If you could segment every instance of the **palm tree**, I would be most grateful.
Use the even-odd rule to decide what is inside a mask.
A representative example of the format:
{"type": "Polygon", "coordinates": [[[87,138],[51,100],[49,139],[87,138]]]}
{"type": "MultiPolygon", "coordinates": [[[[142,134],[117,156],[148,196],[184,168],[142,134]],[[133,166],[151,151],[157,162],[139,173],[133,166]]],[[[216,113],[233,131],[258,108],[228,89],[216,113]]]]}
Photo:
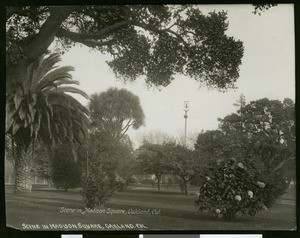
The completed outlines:
{"type": "Polygon", "coordinates": [[[44,55],[32,63],[27,69],[25,79],[22,84],[11,82],[7,87],[6,110],[6,132],[11,136],[14,151],[15,169],[15,192],[30,191],[32,186],[30,172],[34,145],[37,140],[42,141],[50,150],[53,144],[62,141],[68,141],[73,147],[84,142],[88,120],[88,110],[74,98],[69,93],[78,94],[88,99],[87,94],[73,86],[80,84],[73,80],[70,71],[75,70],[70,66],[59,67],[55,65],[61,60],[59,54],[52,54],[50,55],[44,55]]]}

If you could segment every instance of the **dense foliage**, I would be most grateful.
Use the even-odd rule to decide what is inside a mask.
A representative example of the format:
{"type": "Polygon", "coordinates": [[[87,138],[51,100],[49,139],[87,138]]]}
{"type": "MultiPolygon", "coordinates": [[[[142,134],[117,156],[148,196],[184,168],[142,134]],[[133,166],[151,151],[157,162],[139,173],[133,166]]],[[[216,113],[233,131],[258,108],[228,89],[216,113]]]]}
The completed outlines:
{"type": "Polygon", "coordinates": [[[157,180],[158,191],[159,189],[160,191],[161,187],[162,176],[170,173],[171,168],[170,167],[170,160],[168,154],[169,151],[166,148],[166,144],[157,144],[145,143],[137,150],[136,154],[137,160],[137,168],[140,173],[145,174],[154,174],[157,180]]]}
{"type": "MultiPolygon", "coordinates": [[[[264,182],[264,192],[259,195],[260,200],[268,207],[272,205],[276,199],[280,197],[284,192],[286,188],[286,177],[294,173],[288,172],[284,165],[289,165],[288,169],[295,172],[295,113],[294,104],[291,99],[284,99],[282,102],[278,100],[270,100],[266,98],[247,103],[240,101],[238,113],[233,113],[219,120],[220,122],[218,130],[204,132],[199,134],[197,142],[195,145],[196,153],[205,159],[205,163],[214,166],[219,161],[233,157],[233,156],[242,163],[247,163],[250,161],[257,179],[264,182]]],[[[228,203],[226,209],[231,204],[234,210],[251,215],[255,214],[254,210],[248,211],[241,207],[235,207],[233,203],[228,203]]],[[[247,170],[243,170],[245,180],[240,180],[241,185],[249,187],[249,183],[252,179],[247,177],[247,170]]],[[[220,177],[227,176],[223,167],[216,167],[220,177]]],[[[223,197],[220,201],[225,202],[223,197]]],[[[244,205],[242,202],[237,205],[244,205]]]]}
{"type": "Polygon", "coordinates": [[[254,216],[258,212],[267,208],[264,202],[265,195],[271,191],[266,190],[264,181],[259,180],[259,173],[251,163],[246,161],[238,162],[234,159],[230,159],[218,163],[214,163],[214,166],[210,168],[205,181],[200,188],[198,199],[196,203],[200,212],[209,212],[215,214],[217,217],[232,220],[239,214],[245,214],[254,216]]]}
{"type": "Polygon", "coordinates": [[[295,108],[292,99],[284,99],[282,102],[278,100],[271,100],[264,98],[246,104],[239,109],[237,113],[233,113],[219,120],[220,122],[218,130],[204,132],[199,134],[197,142],[195,146],[196,151],[201,155],[211,161],[234,156],[238,159],[242,159],[246,158],[254,161],[262,170],[265,169],[270,173],[283,169],[283,165],[291,161],[295,161],[295,108]]]}
{"type": "Polygon", "coordinates": [[[60,46],[62,52],[79,43],[101,52],[110,54],[113,58],[108,63],[117,77],[121,77],[126,80],[133,80],[141,76],[146,76],[145,80],[149,85],[166,86],[174,79],[174,75],[178,73],[187,75],[208,86],[220,89],[226,89],[233,86],[239,76],[239,68],[243,54],[243,43],[226,34],[229,25],[226,12],[211,12],[205,15],[201,11],[201,6],[191,5],[115,5],[90,6],[38,6],[6,7],[6,55],[8,82],[17,81],[23,81],[22,76],[25,67],[44,53],[53,42],[60,46]]]}
{"type": "Polygon", "coordinates": [[[107,91],[96,94],[91,95],[89,105],[88,107],[90,111],[92,126],[95,130],[100,131],[113,140],[116,139],[120,139],[123,137],[130,127],[137,129],[144,124],[144,118],[145,118],[140,102],[139,97],[135,95],[129,91],[125,89],[109,88],[107,91]]]}
{"type": "Polygon", "coordinates": [[[69,189],[78,187],[81,185],[81,181],[82,173],[81,164],[79,160],[75,161],[74,157],[74,153],[71,147],[66,144],[56,146],[53,152],[51,160],[51,178],[53,183],[55,187],[59,189],[63,189],[66,191],[69,189]]]}
{"type": "Polygon", "coordinates": [[[193,150],[191,150],[184,146],[173,143],[153,144],[145,142],[137,151],[137,166],[140,172],[144,174],[154,174],[157,180],[158,188],[160,191],[160,186],[163,175],[173,175],[179,178],[181,188],[184,193],[188,195],[188,184],[195,176],[203,171],[204,167],[200,157],[195,154],[193,150]]]}
{"type": "Polygon", "coordinates": [[[90,135],[90,136],[87,146],[88,152],[86,173],[83,182],[82,194],[84,198],[87,207],[96,207],[104,204],[118,191],[124,190],[127,187],[131,180],[132,173],[133,159],[132,148],[124,141],[120,141],[116,139],[112,142],[104,133],[96,132],[90,135]]]}
{"type": "Polygon", "coordinates": [[[89,208],[93,208],[98,207],[108,202],[115,192],[116,188],[115,184],[115,180],[111,177],[98,166],[92,167],[90,167],[89,174],[87,177],[85,177],[83,181],[81,193],[84,199],[86,207],[89,208]]]}

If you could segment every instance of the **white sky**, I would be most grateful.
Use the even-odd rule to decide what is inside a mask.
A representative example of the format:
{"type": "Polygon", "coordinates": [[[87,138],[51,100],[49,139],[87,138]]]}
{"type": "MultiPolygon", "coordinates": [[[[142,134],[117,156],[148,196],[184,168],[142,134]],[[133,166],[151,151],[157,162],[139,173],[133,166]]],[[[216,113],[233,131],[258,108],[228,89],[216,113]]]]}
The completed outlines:
{"type": "Polygon", "coordinates": [[[190,108],[188,122],[188,136],[202,131],[216,129],[218,125],[217,119],[236,111],[234,104],[242,92],[246,97],[247,102],[265,97],[282,100],[287,97],[294,99],[295,97],[294,16],[292,4],[281,4],[276,7],[271,8],[260,16],[252,14],[253,7],[249,5],[206,5],[200,7],[203,13],[215,10],[224,10],[228,11],[229,28],[227,34],[241,40],[244,44],[244,55],[240,69],[240,77],[236,83],[237,89],[228,91],[224,93],[214,90],[209,90],[205,88],[199,88],[199,83],[184,76],[178,76],[171,84],[160,91],[154,88],[148,89],[142,80],[126,84],[116,80],[113,73],[105,63],[108,58],[104,56],[99,52],[91,51],[86,47],[77,46],[73,48],[63,56],[63,64],[75,66],[74,79],[80,81],[80,88],[89,94],[105,91],[110,87],[126,88],[138,96],[145,114],[146,125],[136,131],[132,129],[128,132],[135,145],[138,145],[136,139],[138,135],[148,131],[157,130],[174,135],[182,133],[184,129],[183,106],[183,101],[189,101],[190,108]]]}

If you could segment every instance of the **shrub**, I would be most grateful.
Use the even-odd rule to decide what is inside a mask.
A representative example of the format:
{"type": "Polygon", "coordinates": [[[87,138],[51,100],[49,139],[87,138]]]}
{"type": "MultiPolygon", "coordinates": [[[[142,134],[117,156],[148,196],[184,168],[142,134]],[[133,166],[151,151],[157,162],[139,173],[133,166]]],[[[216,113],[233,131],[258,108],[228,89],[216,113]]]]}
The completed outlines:
{"type": "Polygon", "coordinates": [[[116,191],[124,191],[127,187],[128,186],[127,181],[123,178],[119,176],[116,176],[115,184],[116,188],[116,191]]]}
{"type": "Polygon", "coordinates": [[[67,146],[64,150],[62,146],[58,146],[54,151],[51,163],[51,178],[55,187],[58,189],[63,189],[66,191],[71,188],[75,188],[81,185],[81,177],[82,173],[80,163],[79,161],[75,162],[72,151],[71,152],[67,146]]]}
{"type": "Polygon", "coordinates": [[[226,161],[220,162],[214,166],[206,176],[206,180],[200,187],[199,195],[196,204],[200,212],[210,212],[214,214],[218,217],[230,220],[234,219],[239,214],[245,214],[254,216],[258,212],[267,208],[264,203],[265,193],[265,185],[264,181],[259,181],[257,172],[250,162],[245,161],[237,163],[235,159],[231,159],[226,161]]]}
{"type": "Polygon", "coordinates": [[[109,201],[110,198],[112,197],[116,190],[115,182],[113,178],[109,177],[109,175],[99,168],[98,170],[91,170],[91,172],[88,177],[84,179],[83,183],[83,187],[81,191],[81,193],[84,199],[86,207],[89,208],[93,208],[98,207],[104,204],[109,201]]]}

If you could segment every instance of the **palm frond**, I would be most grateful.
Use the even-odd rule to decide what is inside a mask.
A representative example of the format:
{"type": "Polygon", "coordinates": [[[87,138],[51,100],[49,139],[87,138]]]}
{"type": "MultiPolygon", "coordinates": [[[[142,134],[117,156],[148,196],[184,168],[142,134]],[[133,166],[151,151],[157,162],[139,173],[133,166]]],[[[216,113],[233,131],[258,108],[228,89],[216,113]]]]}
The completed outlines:
{"type": "Polygon", "coordinates": [[[58,87],[56,90],[56,92],[61,93],[70,93],[79,94],[87,99],[90,97],[83,91],[77,88],[69,86],[65,86],[63,87],[58,87]]]}
{"type": "Polygon", "coordinates": [[[40,79],[44,77],[48,72],[58,67],[54,65],[61,61],[61,58],[59,54],[58,53],[54,53],[52,54],[51,54],[47,57],[43,56],[43,59],[40,64],[40,70],[39,77],[40,79]]]}
{"type": "Polygon", "coordinates": [[[21,89],[19,88],[17,88],[13,95],[14,95],[13,98],[16,111],[17,110],[19,109],[19,105],[20,106],[23,99],[23,94],[21,89]]]}
{"type": "Polygon", "coordinates": [[[43,88],[52,83],[55,81],[58,81],[65,78],[69,78],[72,79],[72,75],[68,72],[73,71],[74,71],[74,67],[70,66],[63,66],[53,70],[48,73],[42,78],[40,79],[39,83],[36,88],[40,92],[43,88]]]}
{"type": "Polygon", "coordinates": [[[49,93],[48,98],[48,100],[52,102],[52,103],[56,102],[63,103],[67,103],[68,105],[72,105],[72,107],[76,108],[77,111],[82,112],[88,115],[89,114],[89,110],[84,106],[77,100],[73,97],[70,95],[63,93],[55,91],[56,92],[53,92],[49,93]]]}
{"type": "Polygon", "coordinates": [[[64,78],[59,80],[58,80],[53,83],[57,86],[55,87],[57,87],[61,85],[65,85],[70,84],[79,85],[79,81],[74,80],[69,78],[64,78]]]}

